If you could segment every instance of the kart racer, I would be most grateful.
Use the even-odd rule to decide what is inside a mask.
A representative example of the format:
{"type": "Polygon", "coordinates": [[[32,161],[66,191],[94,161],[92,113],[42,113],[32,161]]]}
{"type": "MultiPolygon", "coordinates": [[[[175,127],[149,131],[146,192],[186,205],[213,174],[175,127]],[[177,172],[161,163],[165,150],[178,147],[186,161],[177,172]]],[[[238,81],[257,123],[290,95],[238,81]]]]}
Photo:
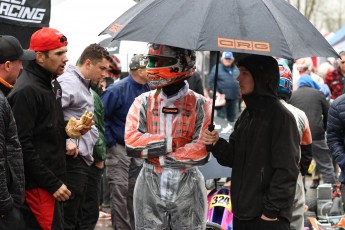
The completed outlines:
{"type": "Polygon", "coordinates": [[[126,151],[129,156],[145,158],[144,164],[136,183],[134,194],[134,204],[136,229],[204,229],[206,222],[207,199],[203,176],[196,166],[204,165],[208,159],[206,148],[201,139],[201,134],[208,126],[210,122],[211,104],[202,96],[189,89],[186,79],[193,75],[195,68],[195,52],[190,50],[158,44],[149,44],[147,72],[150,84],[155,90],[144,93],[135,99],[127,116],[125,132],[126,151]]]}

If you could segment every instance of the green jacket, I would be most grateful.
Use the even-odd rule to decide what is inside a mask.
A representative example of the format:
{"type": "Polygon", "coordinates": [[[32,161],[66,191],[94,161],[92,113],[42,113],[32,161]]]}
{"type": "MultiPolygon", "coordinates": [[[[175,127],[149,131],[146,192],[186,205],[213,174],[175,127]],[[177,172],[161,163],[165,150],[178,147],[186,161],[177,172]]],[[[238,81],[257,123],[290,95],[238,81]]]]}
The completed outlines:
{"type": "Polygon", "coordinates": [[[106,145],[105,138],[104,117],[104,110],[102,102],[98,94],[94,91],[94,87],[92,87],[92,93],[94,97],[94,121],[99,133],[99,137],[94,147],[93,153],[94,161],[95,162],[105,161],[106,157],[106,145]]]}

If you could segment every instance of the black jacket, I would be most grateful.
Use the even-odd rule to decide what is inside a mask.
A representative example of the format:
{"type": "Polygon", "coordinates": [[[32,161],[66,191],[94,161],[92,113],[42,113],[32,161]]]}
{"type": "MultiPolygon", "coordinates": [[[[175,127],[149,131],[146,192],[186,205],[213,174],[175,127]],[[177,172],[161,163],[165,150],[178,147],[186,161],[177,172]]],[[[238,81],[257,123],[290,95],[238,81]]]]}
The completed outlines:
{"type": "MultiPolygon", "coordinates": [[[[66,139],[65,126],[61,104],[60,96],[61,98],[61,89],[54,91],[52,85],[52,81],[56,77],[33,61],[31,61],[23,72],[22,72],[8,98],[9,103],[12,107],[13,113],[15,117],[18,129],[18,135],[22,146],[25,170],[26,189],[38,188],[44,188],[52,194],[60,188],[63,183],[65,172],[65,165],[66,139]]],[[[58,84],[56,80],[54,84],[58,84]]]]}
{"type": "Polygon", "coordinates": [[[0,82],[0,215],[5,215],[12,209],[14,205],[19,206],[24,200],[24,171],[22,150],[18,139],[15,121],[9,104],[5,96],[9,92],[9,88],[0,82]]]}
{"type": "Polygon", "coordinates": [[[193,90],[195,92],[200,94],[204,96],[204,90],[201,77],[199,73],[197,72],[195,72],[191,77],[187,79],[187,81],[189,85],[189,89],[193,90]]]}
{"type": "MultiPolygon", "coordinates": [[[[291,220],[291,211],[299,169],[298,165],[300,152],[299,153],[300,139],[295,119],[292,115],[279,100],[277,95],[279,79],[279,71],[277,66],[274,72],[267,71],[264,63],[265,68],[261,69],[252,68],[245,66],[252,73],[255,84],[253,93],[249,95],[243,95],[243,99],[246,104],[246,108],[242,113],[235,124],[234,130],[230,137],[229,142],[220,138],[211,151],[221,165],[232,167],[231,184],[231,198],[233,210],[233,214],[240,219],[246,220],[258,218],[263,214],[270,218],[282,217],[291,220]]],[[[255,60],[254,64],[261,60],[265,63],[266,58],[255,60]]]]}
{"type": "Polygon", "coordinates": [[[327,129],[327,143],[329,147],[332,154],[333,158],[339,166],[341,170],[341,173],[339,177],[339,181],[343,184],[345,184],[345,140],[345,93],[335,99],[331,105],[328,116],[327,129]]]}
{"type": "Polygon", "coordinates": [[[318,90],[311,87],[306,86],[302,86],[295,91],[293,91],[292,95],[289,101],[289,103],[305,112],[309,121],[312,138],[314,140],[325,140],[325,133],[327,126],[328,112],[330,105],[327,101],[326,98],[322,92],[318,90]]]}

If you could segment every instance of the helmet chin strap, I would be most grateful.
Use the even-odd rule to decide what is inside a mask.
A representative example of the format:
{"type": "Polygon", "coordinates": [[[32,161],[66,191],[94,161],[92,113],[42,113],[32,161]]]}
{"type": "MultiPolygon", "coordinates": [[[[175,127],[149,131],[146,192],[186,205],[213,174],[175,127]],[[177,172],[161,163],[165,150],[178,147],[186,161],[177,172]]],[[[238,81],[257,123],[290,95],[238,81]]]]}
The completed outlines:
{"type": "Polygon", "coordinates": [[[184,79],[182,80],[177,82],[169,85],[162,88],[164,93],[169,97],[178,93],[180,89],[184,86],[185,86],[185,82],[184,79]]]}

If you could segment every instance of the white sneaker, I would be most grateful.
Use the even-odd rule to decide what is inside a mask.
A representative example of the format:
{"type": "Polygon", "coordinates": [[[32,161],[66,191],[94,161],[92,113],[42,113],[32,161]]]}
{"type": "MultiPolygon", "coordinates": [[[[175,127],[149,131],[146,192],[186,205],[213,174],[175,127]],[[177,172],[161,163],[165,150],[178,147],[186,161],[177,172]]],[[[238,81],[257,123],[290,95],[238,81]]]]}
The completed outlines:
{"type": "Polygon", "coordinates": [[[110,213],[102,212],[104,211],[99,211],[99,220],[110,220],[111,218],[111,214],[110,213]]]}

